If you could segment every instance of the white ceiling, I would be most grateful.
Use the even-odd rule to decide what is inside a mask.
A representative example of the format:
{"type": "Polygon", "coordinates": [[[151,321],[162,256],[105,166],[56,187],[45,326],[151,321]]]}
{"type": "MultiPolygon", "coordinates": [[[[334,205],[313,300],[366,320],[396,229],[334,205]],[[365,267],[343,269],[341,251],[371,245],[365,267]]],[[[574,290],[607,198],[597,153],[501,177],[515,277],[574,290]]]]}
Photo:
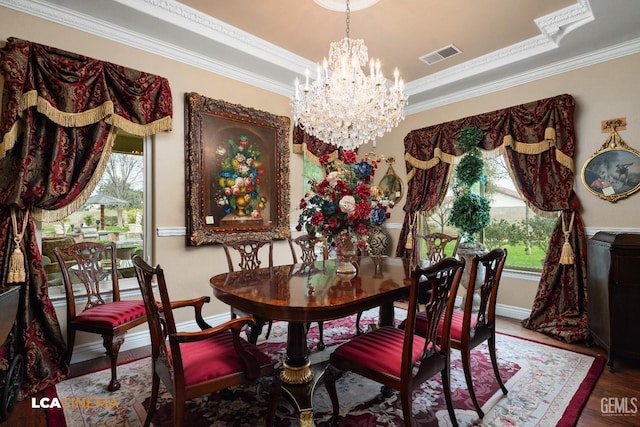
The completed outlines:
{"type": "MultiPolygon", "coordinates": [[[[409,97],[408,114],[421,111],[626,55],[640,52],[640,0],[380,0],[368,9],[350,11],[350,37],[364,39],[371,57],[382,60],[384,73],[390,77],[395,66],[400,69],[409,97]],[[463,52],[431,66],[418,58],[452,44],[463,52]]],[[[1,5],[199,67],[283,95],[291,95],[294,78],[303,76],[306,69],[314,70],[328,53],[329,44],[346,36],[346,13],[324,9],[313,0],[108,0],[0,0],[1,5]]]]}

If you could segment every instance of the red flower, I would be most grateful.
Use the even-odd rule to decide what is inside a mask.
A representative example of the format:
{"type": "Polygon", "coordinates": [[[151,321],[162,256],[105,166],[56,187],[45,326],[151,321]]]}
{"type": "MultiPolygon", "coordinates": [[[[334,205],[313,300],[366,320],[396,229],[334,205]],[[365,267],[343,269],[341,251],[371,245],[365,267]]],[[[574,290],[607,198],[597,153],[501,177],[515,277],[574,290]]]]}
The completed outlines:
{"type": "Polygon", "coordinates": [[[324,220],[324,216],[323,216],[322,212],[317,212],[312,216],[310,221],[312,225],[316,226],[321,225],[324,220]]]}
{"type": "Polygon", "coordinates": [[[346,195],[350,195],[351,191],[348,185],[345,181],[339,180],[336,184],[336,192],[340,193],[340,198],[346,195]]]}
{"type": "Polygon", "coordinates": [[[357,233],[355,234],[364,235],[368,234],[368,228],[366,224],[361,222],[355,225],[354,230],[357,233]]]}
{"type": "Polygon", "coordinates": [[[371,211],[371,207],[370,202],[366,201],[362,201],[356,204],[355,214],[357,218],[368,219],[371,211]]]}
{"type": "Polygon", "coordinates": [[[345,151],[342,156],[344,164],[354,164],[357,160],[357,155],[352,151],[345,151]]]}
{"type": "Polygon", "coordinates": [[[331,162],[330,157],[328,154],[323,154],[319,159],[320,164],[324,166],[325,165],[331,162]]]}
{"type": "Polygon", "coordinates": [[[363,199],[365,199],[371,196],[371,192],[369,187],[365,184],[361,182],[356,186],[355,190],[355,194],[358,198],[363,199]]]}

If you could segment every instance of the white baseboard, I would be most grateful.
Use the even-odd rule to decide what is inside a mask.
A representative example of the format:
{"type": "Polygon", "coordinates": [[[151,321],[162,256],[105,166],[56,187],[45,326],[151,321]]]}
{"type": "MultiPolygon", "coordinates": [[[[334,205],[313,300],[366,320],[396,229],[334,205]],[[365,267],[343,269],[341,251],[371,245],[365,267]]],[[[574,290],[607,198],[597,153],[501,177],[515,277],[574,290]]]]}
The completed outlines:
{"type": "MultiPolygon", "coordinates": [[[[73,350],[71,364],[102,357],[105,357],[105,350],[100,339],[93,342],[76,345],[73,350]]],[[[120,352],[130,350],[150,345],[150,338],[148,330],[145,330],[133,333],[128,333],[125,337],[125,341],[121,347],[120,352]]],[[[496,314],[500,316],[521,320],[526,318],[530,315],[530,310],[516,307],[498,304],[496,308],[496,314]]],[[[213,326],[221,324],[228,320],[230,315],[225,313],[205,318],[206,322],[213,326]]],[[[181,323],[176,326],[179,331],[189,331],[200,330],[194,321],[181,323]]],[[[462,299],[458,297],[456,303],[459,305],[462,299]]]]}

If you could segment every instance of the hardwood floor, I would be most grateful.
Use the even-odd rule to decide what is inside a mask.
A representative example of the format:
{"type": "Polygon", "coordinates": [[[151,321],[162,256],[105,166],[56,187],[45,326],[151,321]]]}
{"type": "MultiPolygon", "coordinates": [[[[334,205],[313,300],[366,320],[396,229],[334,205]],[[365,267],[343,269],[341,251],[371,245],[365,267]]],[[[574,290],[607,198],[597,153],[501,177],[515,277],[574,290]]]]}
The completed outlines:
{"type": "MultiPolygon", "coordinates": [[[[577,425],[590,427],[597,426],[640,426],[640,361],[633,359],[615,358],[615,372],[611,373],[606,366],[601,375],[582,412],[577,425]],[[628,409],[638,409],[638,413],[625,416],[608,416],[606,412],[613,412],[613,406],[616,402],[615,397],[619,403],[622,398],[635,399],[635,408],[632,404],[628,409]]],[[[517,320],[501,318],[497,328],[501,332],[592,355],[606,354],[603,350],[597,347],[588,347],[582,344],[572,345],[563,343],[541,334],[523,328],[517,320]]],[[[0,425],[4,427],[47,427],[45,409],[31,409],[31,398],[17,403],[8,420],[0,425]]],[[[72,365],[71,376],[76,376],[102,369],[106,369],[110,366],[106,357],[72,365]]],[[[120,354],[119,360],[123,362],[150,355],[149,346],[125,352],[120,354]]]]}

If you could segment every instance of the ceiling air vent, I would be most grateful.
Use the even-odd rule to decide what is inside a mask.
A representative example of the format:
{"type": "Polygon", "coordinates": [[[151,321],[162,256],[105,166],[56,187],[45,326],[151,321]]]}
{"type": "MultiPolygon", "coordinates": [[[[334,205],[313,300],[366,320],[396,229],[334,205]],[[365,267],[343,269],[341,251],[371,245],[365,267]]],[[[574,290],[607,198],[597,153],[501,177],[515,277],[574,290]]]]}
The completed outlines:
{"type": "Polygon", "coordinates": [[[429,65],[432,65],[438,62],[462,52],[454,45],[450,45],[445,47],[425,55],[418,58],[429,65]]]}

